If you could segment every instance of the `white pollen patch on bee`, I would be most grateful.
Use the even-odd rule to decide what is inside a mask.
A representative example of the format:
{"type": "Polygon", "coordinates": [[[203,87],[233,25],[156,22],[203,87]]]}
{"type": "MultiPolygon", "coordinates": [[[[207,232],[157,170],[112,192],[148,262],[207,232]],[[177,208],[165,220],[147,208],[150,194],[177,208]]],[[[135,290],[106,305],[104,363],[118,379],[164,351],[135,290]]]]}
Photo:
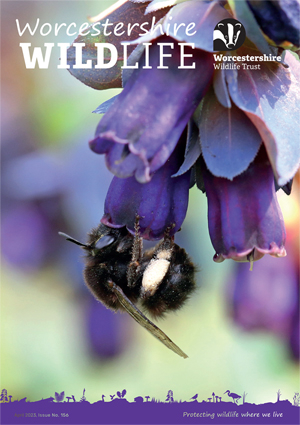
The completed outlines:
{"type": "MultiPolygon", "coordinates": [[[[143,275],[142,284],[143,292],[150,296],[154,294],[168,271],[170,263],[167,259],[163,258],[156,259],[152,259],[146,269],[143,275]]],[[[166,251],[161,251],[164,252],[166,251]]]]}
{"type": "Polygon", "coordinates": [[[157,253],[157,259],[161,259],[170,260],[171,258],[172,251],[170,250],[162,250],[157,253]]]}

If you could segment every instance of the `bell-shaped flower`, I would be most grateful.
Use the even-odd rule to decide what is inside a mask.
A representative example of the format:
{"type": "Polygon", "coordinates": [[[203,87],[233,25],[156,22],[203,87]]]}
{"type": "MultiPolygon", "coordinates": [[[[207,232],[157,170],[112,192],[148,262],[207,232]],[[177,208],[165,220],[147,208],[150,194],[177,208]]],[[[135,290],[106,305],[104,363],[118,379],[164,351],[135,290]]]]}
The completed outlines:
{"type": "Polygon", "coordinates": [[[172,177],[178,170],[181,164],[184,154],[185,132],[171,156],[161,168],[154,173],[150,183],[140,183],[133,177],[129,177],[125,179],[114,177],[108,191],[105,203],[105,213],[101,221],[108,226],[113,227],[121,227],[126,226],[130,232],[134,234],[135,217],[139,215],[140,236],[146,239],[153,240],[163,238],[165,230],[170,227],[170,234],[173,235],[179,230],[184,220],[187,210],[190,179],[190,171],[187,172],[177,177],[172,177]]]}
{"type": "Polygon", "coordinates": [[[203,170],[204,183],[208,201],[208,220],[210,237],[215,251],[214,261],[221,262],[229,258],[238,261],[254,261],[260,259],[266,254],[279,257],[285,256],[286,252],[284,247],[286,235],[283,218],[276,196],[273,171],[263,148],[245,172],[231,180],[213,176],[207,169],[203,170]]]}
{"type": "Polygon", "coordinates": [[[139,68],[134,70],[123,90],[103,117],[98,126],[95,138],[90,142],[90,146],[93,151],[100,154],[106,154],[106,162],[108,167],[117,177],[126,178],[134,175],[139,182],[144,183],[150,181],[152,174],[164,165],[174,150],[179,138],[200,101],[208,89],[213,73],[213,58],[211,54],[202,50],[193,50],[190,46],[185,46],[184,55],[193,55],[193,58],[186,58],[186,65],[192,66],[194,62],[195,68],[182,68],[180,57],[182,48],[177,41],[170,37],[161,36],[149,48],[149,68],[142,68],[145,63],[145,51],[139,61],[139,68]],[[161,59],[164,53],[166,55],[162,63],[161,59]]]}
{"type": "Polygon", "coordinates": [[[287,202],[286,197],[283,193],[279,191],[279,199],[286,225],[286,245],[289,255],[279,261],[269,255],[262,261],[257,263],[250,274],[248,265],[241,263],[236,263],[230,276],[227,293],[230,314],[236,324],[246,332],[266,331],[279,337],[288,348],[292,358],[299,362],[299,239],[299,215],[300,209],[298,202],[299,183],[295,178],[294,190],[287,202]]]}

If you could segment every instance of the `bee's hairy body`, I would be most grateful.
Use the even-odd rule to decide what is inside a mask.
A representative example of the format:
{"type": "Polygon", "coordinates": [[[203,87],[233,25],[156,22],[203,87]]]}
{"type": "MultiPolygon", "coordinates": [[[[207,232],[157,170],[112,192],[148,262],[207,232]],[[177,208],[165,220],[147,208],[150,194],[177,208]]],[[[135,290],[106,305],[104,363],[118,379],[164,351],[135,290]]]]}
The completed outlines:
{"type": "Polygon", "coordinates": [[[142,239],[139,235],[138,217],[137,219],[134,237],[126,228],[111,228],[101,223],[88,234],[88,243],[84,244],[65,234],[61,233],[68,240],[82,247],[86,253],[84,274],[85,282],[95,297],[107,307],[115,311],[119,310],[127,311],[138,323],[149,331],[165,345],[176,353],[185,358],[186,354],[136,307],[137,302],[154,317],[161,317],[167,312],[179,309],[195,289],[195,267],[184,249],[175,244],[167,231],[163,240],[153,248],[143,252],[142,245],[142,239]]]}

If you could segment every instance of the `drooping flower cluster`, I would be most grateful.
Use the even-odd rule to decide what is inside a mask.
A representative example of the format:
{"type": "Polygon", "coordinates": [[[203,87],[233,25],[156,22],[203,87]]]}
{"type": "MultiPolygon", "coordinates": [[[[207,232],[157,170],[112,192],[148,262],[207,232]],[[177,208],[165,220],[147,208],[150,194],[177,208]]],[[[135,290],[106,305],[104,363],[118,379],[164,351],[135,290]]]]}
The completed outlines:
{"type": "MultiPolygon", "coordinates": [[[[102,222],[111,227],[127,227],[133,234],[136,214],[140,216],[141,237],[151,240],[161,239],[168,227],[174,235],[182,225],[187,211],[189,189],[195,184],[206,194],[208,202],[208,224],[211,240],[216,252],[214,260],[219,262],[229,258],[239,261],[251,261],[259,259],[265,254],[285,256],[285,231],[283,219],[276,197],[276,189],[282,188],[286,193],[290,192],[291,182],[299,166],[300,159],[299,128],[299,95],[300,65],[297,55],[283,49],[299,45],[299,27],[295,15],[300,13],[300,5],[296,0],[264,1],[206,1],[195,0],[166,2],[159,0],[133,0],[121,3],[109,17],[116,23],[148,23],[149,27],[154,15],[158,17],[156,30],[145,35],[131,34],[114,40],[120,53],[122,40],[129,43],[131,55],[128,62],[133,68],[121,70],[119,62],[107,75],[107,70],[95,69],[80,72],[73,68],[74,58],[72,47],[69,52],[70,72],[86,84],[95,88],[119,87],[122,76],[123,92],[99,107],[95,112],[105,114],[98,125],[94,139],[90,141],[90,147],[96,153],[105,155],[107,167],[115,175],[107,194],[102,222]],[[238,50],[217,52],[213,51],[213,32],[218,22],[232,17],[243,24],[247,37],[245,43],[238,50]],[[239,66],[223,66],[233,60],[233,56],[244,57],[239,66]],[[252,56],[266,58],[253,65],[252,56]],[[192,32],[187,33],[186,28],[191,23],[195,24],[192,32]],[[182,66],[183,43],[186,64],[191,66],[182,66]],[[104,72],[106,84],[99,84],[104,72]],[[270,18],[275,22],[270,27],[270,18]],[[275,56],[277,60],[266,60],[275,56]]],[[[90,38],[79,36],[76,41],[88,44],[87,57],[96,62],[97,55],[90,38]]],[[[103,37],[95,42],[110,41],[103,37]]],[[[98,18],[108,19],[104,14],[98,18]]]]}

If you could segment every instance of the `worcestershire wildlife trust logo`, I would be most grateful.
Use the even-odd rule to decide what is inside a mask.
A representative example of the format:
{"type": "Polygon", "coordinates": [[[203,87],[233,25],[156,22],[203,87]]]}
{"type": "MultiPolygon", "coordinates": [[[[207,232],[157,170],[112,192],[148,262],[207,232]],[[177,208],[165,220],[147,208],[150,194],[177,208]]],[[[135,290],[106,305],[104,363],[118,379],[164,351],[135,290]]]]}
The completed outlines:
{"type": "Polygon", "coordinates": [[[246,33],[244,28],[242,24],[238,21],[232,18],[228,18],[221,21],[217,24],[214,30],[213,35],[213,47],[214,51],[230,51],[235,50],[242,46],[244,42],[246,37],[246,33]]]}

